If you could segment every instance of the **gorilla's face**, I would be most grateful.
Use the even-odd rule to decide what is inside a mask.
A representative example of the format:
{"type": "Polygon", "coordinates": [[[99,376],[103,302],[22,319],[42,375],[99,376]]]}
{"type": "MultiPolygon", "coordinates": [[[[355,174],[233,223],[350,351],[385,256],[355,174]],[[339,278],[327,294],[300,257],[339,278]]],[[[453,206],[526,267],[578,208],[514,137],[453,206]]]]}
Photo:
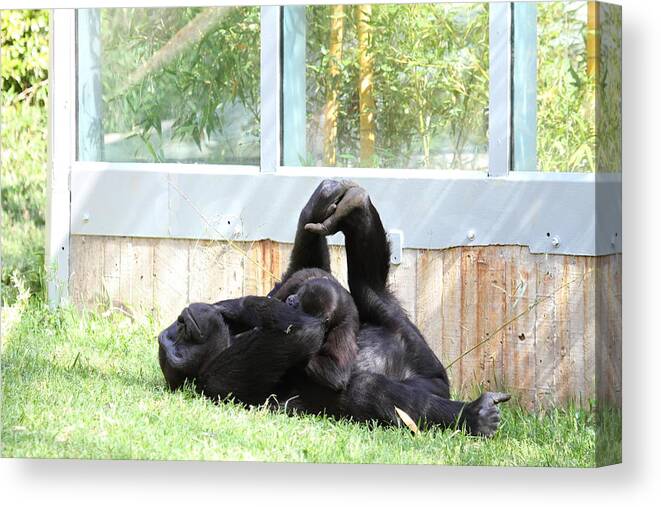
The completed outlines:
{"type": "Polygon", "coordinates": [[[184,309],[176,321],[158,335],[159,349],[159,362],[165,378],[171,389],[177,389],[188,379],[195,379],[206,358],[218,351],[222,350],[227,347],[229,339],[229,331],[219,311],[209,304],[195,303],[184,309]]]}

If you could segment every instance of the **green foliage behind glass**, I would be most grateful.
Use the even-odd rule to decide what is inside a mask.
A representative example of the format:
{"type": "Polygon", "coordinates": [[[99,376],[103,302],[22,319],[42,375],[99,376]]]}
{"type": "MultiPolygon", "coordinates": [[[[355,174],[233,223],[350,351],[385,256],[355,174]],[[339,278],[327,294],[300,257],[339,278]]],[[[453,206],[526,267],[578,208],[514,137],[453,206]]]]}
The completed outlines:
{"type": "MultiPolygon", "coordinates": [[[[160,9],[105,9],[101,11],[103,123],[105,133],[129,133],[140,138],[155,161],[164,161],[162,146],[166,121],[171,122],[170,139],[192,141],[200,150],[203,143],[215,134],[221,134],[236,127],[223,122],[225,111],[238,103],[250,115],[249,134],[257,138],[259,134],[259,62],[260,8],[229,8],[220,15],[220,10],[194,8],[160,9]],[[143,78],[127,84],[127,79],[156,53],[176,38],[179,31],[199,17],[210,16],[217,20],[207,27],[203,36],[152,71],[143,78]]],[[[240,158],[236,153],[220,153],[209,162],[223,163],[228,158],[240,158]]],[[[224,143],[219,150],[231,149],[230,143],[224,143]]]]}
{"type": "Polygon", "coordinates": [[[555,172],[595,172],[595,161],[594,82],[588,77],[586,44],[587,30],[586,2],[541,2],[537,4],[538,22],[537,121],[537,170],[555,172]]]}
{"type": "MultiPolygon", "coordinates": [[[[485,153],[487,148],[488,63],[489,59],[488,20],[488,4],[387,4],[372,6],[372,36],[370,50],[373,56],[376,135],[376,167],[432,167],[486,169],[475,165],[472,155],[477,152],[485,153]]],[[[359,64],[354,6],[345,6],[344,40],[339,79],[334,79],[329,73],[330,5],[307,8],[308,31],[307,36],[308,128],[322,109],[331,90],[337,89],[339,102],[338,137],[338,165],[354,165],[359,149],[359,100],[358,96],[359,64]]]]}
{"type": "Polygon", "coordinates": [[[622,42],[621,37],[622,15],[621,6],[610,4],[600,4],[600,31],[601,47],[600,55],[601,71],[599,77],[596,95],[596,102],[597,106],[596,117],[598,143],[596,149],[597,169],[601,172],[621,172],[622,156],[622,42]]]}
{"type": "MultiPolygon", "coordinates": [[[[384,167],[423,167],[485,169],[487,153],[489,65],[489,11],[487,3],[463,4],[373,5],[371,22],[374,81],[376,148],[374,165],[384,167]]],[[[127,72],[144,62],[202,10],[187,7],[183,9],[116,10],[104,18],[102,28],[104,53],[103,72],[105,132],[132,132],[147,145],[163,133],[162,119],[171,117],[173,138],[199,144],[204,140],[232,129],[232,123],[222,121],[222,108],[238,102],[253,115],[253,135],[259,135],[259,51],[259,9],[235,9],[196,44],[167,65],[125,90],[127,72]]],[[[587,75],[586,36],[586,2],[538,2],[538,169],[545,171],[595,171],[595,84],[587,75]]],[[[307,150],[306,164],[321,164],[323,108],[331,90],[337,90],[339,104],[337,142],[338,165],[357,165],[359,148],[358,49],[354,6],[346,6],[340,75],[334,79],[329,73],[330,6],[307,7],[307,150]]],[[[613,108],[602,108],[610,124],[617,125],[618,101],[613,108]]],[[[620,128],[613,127],[608,153],[619,153],[616,140],[620,128]]],[[[150,151],[152,160],[164,159],[156,145],[150,151]]],[[[609,76],[610,95],[621,89],[609,76]]]]}

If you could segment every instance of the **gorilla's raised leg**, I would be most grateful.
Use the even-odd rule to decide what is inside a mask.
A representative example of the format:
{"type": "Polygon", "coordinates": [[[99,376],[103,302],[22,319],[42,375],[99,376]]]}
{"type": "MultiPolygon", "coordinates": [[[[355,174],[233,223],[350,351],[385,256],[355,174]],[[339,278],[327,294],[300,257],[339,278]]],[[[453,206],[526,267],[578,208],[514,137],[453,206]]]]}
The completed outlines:
{"type": "Polygon", "coordinates": [[[305,225],[305,230],[323,237],[342,231],[345,236],[349,288],[360,313],[361,321],[379,323],[388,311],[397,310],[392,318],[401,319],[399,305],[392,301],[386,287],[390,264],[390,249],[382,222],[366,191],[352,182],[344,181],[325,181],[319,186],[325,185],[329,193],[328,199],[336,202],[325,219],[316,221],[310,220],[305,225]]]}
{"type": "Polygon", "coordinates": [[[362,372],[353,376],[347,389],[342,395],[340,403],[343,412],[358,421],[374,420],[387,424],[400,425],[402,422],[395,409],[396,407],[405,412],[419,425],[423,428],[434,426],[447,428],[456,426],[460,428],[465,427],[471,434],[489,436],[494,435],[500,420],[500,411],[497,405],[511,398],[508,394],[487,392],[483,394],[476,400],[472,402],[455,401],[432,394],[425,389],[389,379],[382,375],[362,372]]]}

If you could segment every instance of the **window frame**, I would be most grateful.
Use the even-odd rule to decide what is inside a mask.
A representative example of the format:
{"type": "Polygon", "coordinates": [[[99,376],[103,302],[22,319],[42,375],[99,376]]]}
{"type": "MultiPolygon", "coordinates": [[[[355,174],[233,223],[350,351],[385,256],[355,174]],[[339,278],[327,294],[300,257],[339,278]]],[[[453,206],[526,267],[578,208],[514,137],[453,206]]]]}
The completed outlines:
{"type": "MultiPolygon", "coordinates": [[[[95,235],[247,241],[270,239],[281,242],[293,242],[297,211],[322,178],[351,178],[367,188],[381,213],[386,229],[403,232],[402,247],[440,249],[458,246],[513,244],[529,246],[531,252],[595,256],[621,252],[621,174],[579,173],[551,173],[512,170],[514,156],[513,112],[520,97],[512,89],[513,72],[523,72],[511,62],[517,55],[516,37],[512,39],[513,2],[490,2],[489,171],[304,167],[282,166],[282,66],[281,59],[283,11],[282,6],[261,6],[261,71],[260,166],[235,166],[206,164],[85,162],[77,160],[77,9],[52,9],[49,112],[49,163],[46,259],[54,274],[49,279],[49,299],[53,305],[68,298],[69,262],[69,240],[71,235],[95,235]]],[[[530,130],[531,112],[525,113],[521,124],[530,130]]],[[[342,235],[335,235],[330,243],[342,243],[342,235]]]]}

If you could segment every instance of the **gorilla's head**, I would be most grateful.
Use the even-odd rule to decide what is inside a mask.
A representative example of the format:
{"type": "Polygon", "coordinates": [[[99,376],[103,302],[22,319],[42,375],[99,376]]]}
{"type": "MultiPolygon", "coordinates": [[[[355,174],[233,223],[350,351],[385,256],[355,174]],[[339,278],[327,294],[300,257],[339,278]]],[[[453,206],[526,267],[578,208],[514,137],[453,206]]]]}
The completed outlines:
{"type": "Polygon", "coordinates": [[[300,308],[303,312],[321,319],[325,324],[330,325],[333,318],[336,314],[342,293],[345,289],[335,280],[328,277],[321,278],[312,278],[305,281],[294,294],[289,295],[286,299],[286,303],[295,308],[300,308]]]}
{"type": "Polygon", "coordinates": [[[229,330],[220,313],[212,304],[194,303],[184,309],[175,322],[168,327],[158,335],[159,351],[159,362],[166,381],[171,389],[177,389],[187,380],[194,380],[199,373],[206,359],[214,356],[228,346],[229,340],[229,330]]]}

